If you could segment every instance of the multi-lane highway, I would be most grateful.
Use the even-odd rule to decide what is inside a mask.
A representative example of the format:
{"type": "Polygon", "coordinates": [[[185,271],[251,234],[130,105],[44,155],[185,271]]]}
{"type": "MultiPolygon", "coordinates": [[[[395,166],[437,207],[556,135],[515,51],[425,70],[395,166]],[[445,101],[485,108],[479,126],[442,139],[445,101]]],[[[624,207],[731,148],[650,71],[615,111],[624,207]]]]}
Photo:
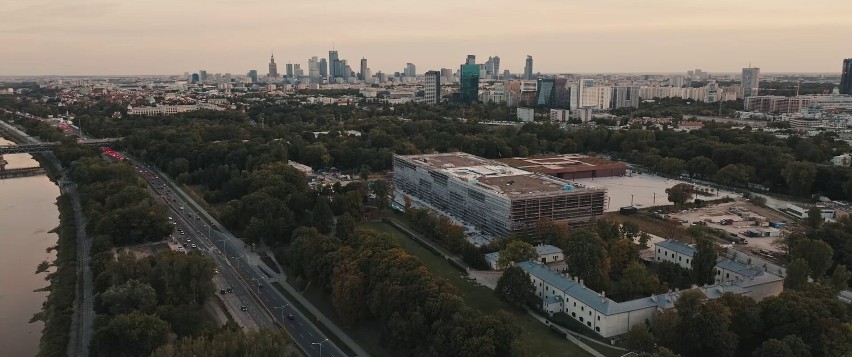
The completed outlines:
{"type": "Polygon", "coordinates": [[[170,183],[143,164],[128,158],[150,185],[153,192],[167,203],[175,223],[175,236],[179,243],[187,243],[185,249],[192,250],[192,244],[196,244],[196,250],[212,260],[217,266],[220,274],[233,290],[240,302],[246,307],[245,311],[232,311],[232,314],[247,314],[259,328],[275,328],[280,327],[286,329],[294,342],[309,356],[344,357],[344,353],[305,316],[298,310],[278,291],[271,284],[272,279],[260,269],[255,259],[250,258],[244,243],[222,228],[217,224],[207,221],[207,214],[199,216],[199,210],[182,195],[175,191],[170,183]],[[179,230],[183,231],[185,235],[180,235],[179,230]],[[218,228],[213,230],[211,224],[218,228]]]}
{"type": "MultiPolygon", "coordinates": [[[[230,312],[234,314],[244,313],[259,328],[267,329],[276,328],[284,328],[296,344],[309,357],[343,357],[348,356],[325,335],[285,297],[271,285],[271,279],[259,267],[258,263],[251,258],[244,243],[221,226],[206,212],[201,212],[197,205],[189,200],[183,192],[177,192],[169,180],[140,162],[128,157],[127,159],[135,166],[140,175],[148,181],[152,193],[166,202],[175,223],[175,238],[179,244],[186,243],[184,250],[195,250],[209,258],[215,263],[221,277],[232,290],[230,294],[234,294],[240,303],[240,310],[230,312]],[[180,234],[178,230],[182,230],[184,234],[180,234]],[[192,244],[196,244],[196,248],[192,248],[192,244]]],[[[83,294],[84,299],[81,313],[84,320],[90,321],[93,314],[92,302],[84,300],[92,294],[83,294]]],[[[91,322],[84,328],[78,350],[86,351],[90,337],[91,322]]],[[[90,243],[84,240],[81,255],[84,261],[89,261],[86,252],[90,243]]],[[[46,120],[21,113],[14,113],[17,115],[46,120]]],[[[86,135],[80,135],[82,139],[86,139],[86,135]]]]}

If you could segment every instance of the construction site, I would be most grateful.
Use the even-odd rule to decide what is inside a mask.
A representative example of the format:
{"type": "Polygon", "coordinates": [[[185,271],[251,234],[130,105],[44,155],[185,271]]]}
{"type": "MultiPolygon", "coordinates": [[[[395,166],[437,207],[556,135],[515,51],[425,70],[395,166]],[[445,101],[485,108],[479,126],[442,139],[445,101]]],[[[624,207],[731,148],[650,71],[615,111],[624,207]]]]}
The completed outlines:
{"type": "Polygon", "coordinates": [[[791,226],[788,222],[792,219],[776,211],[755,205],[742,198],[737,198],[734,202],[724,203],[707,207],[691,209],[672,214],[671,217],[686,226],[695,225],[701,225],[723,231],[727,234],[735,249],[761,256],[772,258],[783,254],[781,246],[782,240],[789,232],[791,226]]]}
{"type": "Polygon", "coordinates": [[[502,236],[532,228],[544,217],[554,221],[574,224],[588,222],[603,215],[607,190],[588,187],[551,176],[527,171],[465,153],[447,153],[426,155],[394,156],[394,187],[401,193],[415,198],[488,234],[502,236]]]}

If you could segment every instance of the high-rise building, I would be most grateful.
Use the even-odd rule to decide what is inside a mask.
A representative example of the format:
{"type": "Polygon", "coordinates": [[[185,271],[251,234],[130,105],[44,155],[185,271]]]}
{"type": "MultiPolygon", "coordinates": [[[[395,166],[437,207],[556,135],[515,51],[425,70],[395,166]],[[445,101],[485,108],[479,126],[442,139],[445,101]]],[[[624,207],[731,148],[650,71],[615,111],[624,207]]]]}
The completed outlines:
{"type": "Polygon", "coordinates": [[[258,74],[257,70],[250,70],[247,75],[251,80],[251,83],[257,83],[258,79],[258,74]]]}
{"type": "Polygon", "coordinates": [[[552,106],[554,93],[555,79],[549,78],[539,78],[537,81],[537,96],[535,104],[537,106],[543,106],[548,107],[552,106]]]}
{"type": "Polygon", "coordinates": [[[568,109],[570,106],[571,92],[567,78],[556,78],[554,86],[551,106],[557,108],[568,109]]]}
{"type": "Polygon", "coordinates": [[[324,78],[328,77],[328,63],[326,59],[321,57],[319,66],[320,74],[321,77],[324,78]]]}
{"type": "Polygon", "coordinates": [[[505,80],[510,80],[511,78],[511,74],[509,70],[507,69],[508,70],[504,70],[502,79],[505,80]]]}
{"type": "Polygon", "coordinates": [[[208,75],[206,70],[199,70],[199,81],[204,82],[206,82],[208,78],[208,75]]]}
{"type": "Polygon", "coordinates": [[[471,65],[476,63],[475,56],[476,55],[467,55],[466,61],[465,64],[471,65]]]}
{"type": "Polygon", "coordinates": [[[436,104],[440,102],[441,96],[441,73],[437,71],[427,71],[425,75],[424,102],[428,104],[436,104]]]}
{"type": "Polygon", "coordinates": [[[278,78],[277,64],[276,64],[274,59],[274,55],[271,55],[270,61],[268,66],[269,72],[268,71],[268,76],[272,78],[278,78]]]}
{"type": "Polygon", "coordinates": [[[358,78],[361,80],[365,80],[368,78],[366,74],[368,68],[367,65],[367,60],[366,58],[362,58],[360,64],[360,70],[358,78]]]}
{"type": "Polygon", "coordinates": [[[341,78],[345,77],[345,69],[347,66],[347,61],[345,60],[340,60],[338,59],[335,63],[335,69],[334,76],[337,78],[341,78]]]}
{"type": "Polygon", "coordinates": [[[617,87],[612,87],[611,101],[610,108],[614,109],[621,108],[638,108],[639,104],[639,87],[632,87],[621,86],[617,87]]]}
{"type": "Polygon", "coordinates": [[[497,55],[493,57],[489,57],[485,64],[486,74],[489,79],[496,79],[499,75],[500,59],[497,55]]]}
{"type": "Polygon", "coordinates": [[[452,70],[447,68],[442,68],[440,72],[441,72],[441,77],[448,79],[452,78],[453,76],[452,70]]]}
{"type": "Polygon", "coordinates": [[[527,80],[533,80],[533,60],[532,56],[528,55],[525,62],[524,73],[524,79],[527,80]]]}
{"type": "Polygon", "coordinates": [[[293,68],[293,64],[292,63],[288,63],[287,65],[286,63],[286,74],[287,78],[293,78],[294,74],[293,68]]]}
{"type": "Polygon", "coordinates": [[[841,75],[841,79],[839,91],[840,94],[852,95],[852,58],[848,58],[843,61],[843,67],[841,75]]]}
{"type": "Polygon", "coordinates": [[[198,73],[193,73],[191,76],[191,83],[196,83],[200,81],[200,77],[198,73]]]}
{"type": "Polygon", "coordinates": [[[300,78],[304,76],[304,73],[300,66],[300,64],[294,64],[293,72],[293,76],[296,78],[300,78]]]}
{"type": "Polygon", "coordinates": [[[478,101],[479,76],[480,73],[479,66],[475,64],[465,64],[461,66],[460,77],[460,99],[462,103],[469,104],[478,101]]]}
{"type": "Polygon", "coordinates": [[[411,63],[407,63],[403,73],[404,73],[404,76],[409,77],[416,77],[416,69],[415,65],[411,63]]]}
{"type": "Polygon", "coordinates": [[[742,68],[742,79],[741,84],[743,93],[742,97],[746,97],[758,95],[760,76],[760,68],[742,68]]]}
{"type": "Polygon", "coordinates": [[[319,63],[318,57],[316,56],[312,56],[308,61],[308,76],[313,79],[320,78],[319,63]]]}
{"type": "Polygon", "coordinates": [[[329,57],[328,61],[329,65],[329,72],[328,74],[329,78],[333,78],[338,77],[342,75],[342,68],[339,67],[339,61],[338,52],[335,50],[329,50],[329,57]],[[341,73],[337,73],[339,68],[341,73]]]}

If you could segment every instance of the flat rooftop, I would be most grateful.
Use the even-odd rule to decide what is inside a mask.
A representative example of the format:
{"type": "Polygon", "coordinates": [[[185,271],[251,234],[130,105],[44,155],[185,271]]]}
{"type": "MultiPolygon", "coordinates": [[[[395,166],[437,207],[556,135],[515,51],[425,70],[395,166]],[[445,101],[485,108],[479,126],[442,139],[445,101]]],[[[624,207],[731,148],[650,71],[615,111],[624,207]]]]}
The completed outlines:
{"type": "Polygon", "coordinates": [[[528,171],[510,166],[498,161],[490,160],[464,153],[446,153],[442,154],[412,155],[400,155],[399,157],[412,161],[419,165],[425,166],[434,171],[443,173],[467,181],[476,181],[482,186],[510,197],[541,193],[580,190],[588,188],[584,186],[576,184],[566,180],[528,171]]]}
{"type": "Polygon", "coordinates": [[[563,154],[561,155],[538,156],[532,157],[519,157],[500,159],[498,161],[517,168],[537,172],[548,173],[561,172],[582,171],[600,169],[625,169],[626,165],[622,163],[605,159],[577,154],[563,154]]]}

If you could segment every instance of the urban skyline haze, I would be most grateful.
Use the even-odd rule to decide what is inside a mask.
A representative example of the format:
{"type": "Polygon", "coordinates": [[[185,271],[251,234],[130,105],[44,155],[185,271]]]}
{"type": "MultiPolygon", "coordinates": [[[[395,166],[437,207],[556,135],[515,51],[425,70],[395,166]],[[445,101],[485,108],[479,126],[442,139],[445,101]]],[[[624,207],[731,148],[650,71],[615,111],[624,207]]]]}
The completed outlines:
{"type": "Polygon", "coordinates": [[[368,3],[339,0],[307,2],[204,0],[130,2],[114,0],[77,0],[72,3],[38,0],[24,2],[0,0],[0,44],[0,75],[75,75],[176,74],[206,69],[210,72],[244,74],[251,69],[266,69],[270,51],[275,53],[277,64],[300,63],[304,67],[311,56],[325,57],[333,47],[354,66],[361,57],[369,59],[372,72],[401,72],[408,62],[415,64],[421,74],[429,69],[458,68],[467,54],[476,54],[481,60],[493,55],[501,56],[501,68],[522,74],[527,54],[535,58],[535,72],[549,73],[676,72],[698,67],[711,72],[738,72],[750,62],[764,72],[809,72],[840,73],[842,59],[852,56],[845,44],[852,27],[847,15],[852,12],[852,2],[839,0],[789,1],[758,0],[749,2],[723,0],[711,3],[695,1],[648,0],[638,3],[620,0],[575,1],[541,0],[525,3],[521,13],[518,2],[505,0],[463,2],[443,0],[424,2],[377,0],[368,3]]]}

